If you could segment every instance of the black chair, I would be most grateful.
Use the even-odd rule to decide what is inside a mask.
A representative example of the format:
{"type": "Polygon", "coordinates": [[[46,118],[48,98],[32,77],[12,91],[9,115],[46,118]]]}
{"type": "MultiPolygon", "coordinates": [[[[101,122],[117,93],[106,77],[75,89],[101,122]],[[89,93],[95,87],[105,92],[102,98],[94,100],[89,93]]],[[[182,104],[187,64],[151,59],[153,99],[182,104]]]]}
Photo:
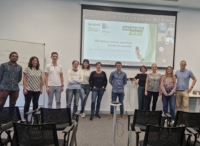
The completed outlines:
{"type": "MultiPolygon", "coordinates": [[[[161,125],[162,113],[162,111],[148,111],[138,110],[136,109],[134,113],[133,119],[133,123],[130,123],[130,119],[131,115],[129,113],[128,116],[128,131],[135,131],[135,127],[136,128],[142,131],[146,131],[146,125],[151,124],[149,125],[153,125],[160,126],[161,125]]],[[[139,139],[139,135],[136,134],[136,143],[138,143],[139,139]]],[[[128,141],[128,146],[129,144],[129,139],[128,141]]]]}
{"type": "Polygon", "coordinates": [[[200,130],[200,113],[194,113],[179,111],[177,111],[174,124],[173,126],[176,127],[180,125],[185,125],[186,128],[188,132],[190,132],[193,136],[194,134],[194,141],[192,141],[190,142],[192,146],[195,146],[197,141],[197,138],[199,134],[200,130]]]}
{"type": "Polygon", "coordinates": [[[63,129],[63,133],[66,133],[68,136],[67,141],[63,140],[58,140],[57,132],[56,128],[56,124],[52,123],[48,124],[42,124],[32,125],[21,123],[19,123],[13,122],[14,129],[17,146],[64,146],[73,146],[75,139],[74,137],[76,136],[77,124],[76,122],[71,125],[64,130],[63,129]]]}
{"type": "Polygon", "coordinates": [[[8,129],[12,128],[12,124],[9,123],[13,121],[14,121],[18,122],[16,121],[20,121],[22,120],[20,114],[19,108],[17,107],[0,107],[0,145],[8,145],[6,144],[11,143],[12,146],[12,142],[10,134],[12,132],[9,130],[8,129]],[[7,134],[7,138],[3,138],[1,137],[4,132],[7,134]]]}
{"type": "MultiPolygon", "coordinates": [[[[183,141],[184,137],[185,127],[177,127],[173,128],[156,126],[148,125],[146,127],[146,131],[145,135],[144,140],[138,142],[137,145],[144,146],[183,146],[183,141]]],[[[138,136],[141,131],[139,129],[136,129],[136,133],[138,136]]]]}

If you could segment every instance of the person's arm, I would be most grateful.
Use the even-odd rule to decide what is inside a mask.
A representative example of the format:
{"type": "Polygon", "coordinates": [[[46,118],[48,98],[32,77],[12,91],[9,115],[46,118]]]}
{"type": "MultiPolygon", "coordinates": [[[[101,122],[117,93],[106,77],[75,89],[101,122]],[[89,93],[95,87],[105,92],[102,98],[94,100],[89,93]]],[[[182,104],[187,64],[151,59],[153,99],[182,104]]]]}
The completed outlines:
{"type": "Polygon", "coordinates": [[[19,77],[18,82],[19,83],[22,79],[22,67],[20,67],[19,77]]]}
{"type": "Polygon", "coordinates": [[[27,94],[27,75],[28,74],[24,73],[23,80],[23,93],[26,94],[27,94]]]}
{"type": "Polygon", "coordinates": [[[149,79],[147,75],[145,86],[145,94],[147,97],[148,93],[147,91],[148,87],[148,83],[149,79]]]}
{"type": "Polygon", "coordinates": [[[41,70],[41,72],[40,85],[40,94],[42,94],[43,90],[43,82],[44,84],[43,78],[43,74],[41,70]]]}
{"type": "Polygon", "coordinates": [[[64,80],[63,73],[60,73],[60,77],[62,89],[61,90],[63,93],[64,89],[64,80]]]}
{"type": "Polygon", "coordinates": [[[124,81],[124,87],[127,83],[127,76],[125,72],[124,81]]]}
{"type": "Polygon", "coordinates": [[[104,83],[103,88],[105,89],[107,85],[108,80],[107,79],[106,73],[104,72],[103,71],[104,77],[104,83]]]}
{"type": "Polygon", "coordinates": [[[137,84],[138,86],[138,81],[139,75],[137,74],[133,80],[134,80],[136,86],[137,84]]]}
{"type": "Polygon", "coordinates": [[[3,72],[4,68],[2,64],[1,63],[0,70],[0,84],[1,84],[3,77],[3,72]]]}
{"type": "Polygon", "coordinates": [[[45,79],[46,91],[48,94],[50,91],[50,89],[48,85],[48,77],[49,75],[46,71],[45,73],[45,79]]]}
{"type": "Polygon", "coordinates": [[[188,93],[190,93],[193,89],[193,88],[195,85],[197,80],[195,76],[192,78],[193,80],[191,87],[188,89],[188,93]]]}
{"type": "Polygon", "coordinates": [[[163,95],[162,94],[161,84],[162,82],[162,74],[159,82],[159,96],[163,95]]]}
{"type": "Polygon", "coordinates": [[[176,78],[174,78],[174,86],[172,90],[169,95],[171,96],[171,95],[175,93],[176,89],[176,78]]]}
{"type": "Polygon", "coordinates": [[[110,75],[109,80],[110,85],[111,84],[112,87],[113,83],[113,71],[110,75]]]}
{"type": "Polygon", "coordinates": [[[164,84],[164,75],[162,78],[161,85],[161,89],[164,95],[166,96],[167,94],[164,84]]]}
{"type": "Polygon", "coordinates": [[[93,71],[90,75],[89,79],[89,83],[91,87],[92,90],[93,88],[93,71]]]}

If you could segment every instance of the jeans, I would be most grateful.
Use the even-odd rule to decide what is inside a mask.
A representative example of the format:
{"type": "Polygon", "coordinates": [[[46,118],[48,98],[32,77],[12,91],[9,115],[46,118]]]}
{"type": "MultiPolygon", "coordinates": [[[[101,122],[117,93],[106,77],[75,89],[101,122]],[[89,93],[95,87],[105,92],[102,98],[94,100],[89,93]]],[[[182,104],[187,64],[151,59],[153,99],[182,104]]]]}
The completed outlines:
{"type": "Polygon", "coordinates": [[[154,92],[148,91],[147,102],[146,106],[146,110],[150,111],[150,106],[152,97],[153,95],[153,100],[152,111],[155,111],[156,110],[156,106],[159,94],[159,92],[154,92]]]}
{"type": "Polygon", "coordinates": [[[10,107],[14,107],[18,98],[19,94],[19,91],[9,91],[2,89],[0,89],[0,107],[3,107],[4,106],[8,96],[9,96],[10,100],[9,98],[10,102],[9,100],[9,105],[10,107]]]}
{"type": "MultiPolygon", "coordinates": [[[[118,93],[112,92],[112,101],[116,101],[118,96],[119,100],[120,104],[121,102],[120,109],[120,114],[124,114],[124,107],[123,103],[124,97],[124,92],[120,93],[118,93]]],[[[110,109],[110,113],[113,114],[114,112],[114,106],[111,106],[110,109]]]]}
{"type": "Polygon", "coordinates": [[[172,117],[173,122],[175,119],[175,99],[174,94],[170,96],[165,96],[163,93],[162,95],[163,109],[164,113],[168,113],[168,103],[170,107],[170,114],[172,117]]]}
{"type": "Polygon", "coordinates": [[[91,115],[94,115],[95,113],[95,106],[96,100],[97,98],[96,110],[96,114],[99,114],[100,107],[102,98],[104,93],[104,89],[100,88],[96,88],[92,90],[92,94],[91,98],[92,96],[91,110],[91,115]]]}
{"type": "Polygon", "coordinates": [[[71,108],[71,105],[73,97],[74,95],[74,103],[73,112],[72,116],[75,116],[76,111],[77,113],[79,99],[80,95],[80,90],[82,89],[66,89],[66,97],[67,107],[70,108],[71,108]]]}
{"type": "Polygon", "coordinates": [[[60,86],[49,86],[50,92],[48,94],[48,108],[52,108],[53,98],[55,93],[56,107],[56,108],[60,108],[61,104],[60,100],[61,98],[61,91],[62,87],[60,86]]]}
{"type": "Polygon", "coordinates": [[[81,102],[81,113],[85,112],[84,111],[88,96],[90,92],[90,85],[88,84],[81,84],[81,92],[80,96],[81,102]]]}
{"type": "Polygon", "coordinates": [[[139,86],[138,89],[138,109],[141,110],[145,110],[146,104],[146,98],[147,98],[145,94],[145,87],[143,86],[139,86]]]}
{"type": "Polygon", "coordinates": [[[38,102],[40,94],[40,91],[35,92],[33,91],[27,91],[27,94],[24,95],[25,97],[24,114],[29,111],[29,109],[31,101],[32,99],[33,106],[33,110],[36,110],[38,107],[38,102]]]}

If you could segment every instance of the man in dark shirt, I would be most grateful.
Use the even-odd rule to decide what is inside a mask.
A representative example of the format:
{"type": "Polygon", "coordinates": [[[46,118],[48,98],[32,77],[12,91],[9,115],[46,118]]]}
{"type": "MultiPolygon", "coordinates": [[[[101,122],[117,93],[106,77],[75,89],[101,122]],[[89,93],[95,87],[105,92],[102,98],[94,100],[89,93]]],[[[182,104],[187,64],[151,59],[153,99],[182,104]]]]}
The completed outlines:
{"type": "Polygon", "coordinates": [[[9,56],[10,61],[5,63],[1,64],[0,69],[0,107],[2,107],[4,106],[8,96],[9,94],[10,100],[9,105],[10,107],[14,107],[18,98],[19,92],[19,88],[18,83],[21,81],[22,77],[22,67],[16,63],[18,59],[18,54],[15,52],[11,52],[9,56]]]}
{"type": "MultiPolygon", "coordinates": [[[[124,114],[124,107],[123,103],[124,97],[124,85],[128,84],[127,83],[127,77],[126,73],[121,70],[122,66],[121,62],[116,62],[115,65],[117,70],[112,72],[110,75],[109,81],[112,87],[112,101],[116,101],[117,97],[119,98],[119,102],[121,103],[120,108],[120,112],[121,118],[125,119],[126,118],[124,114]]],[[[110,111],[110,115],[109,119],[112,119],[113,117],[114,112],[114,108],[112,105],[110,111]]]]}

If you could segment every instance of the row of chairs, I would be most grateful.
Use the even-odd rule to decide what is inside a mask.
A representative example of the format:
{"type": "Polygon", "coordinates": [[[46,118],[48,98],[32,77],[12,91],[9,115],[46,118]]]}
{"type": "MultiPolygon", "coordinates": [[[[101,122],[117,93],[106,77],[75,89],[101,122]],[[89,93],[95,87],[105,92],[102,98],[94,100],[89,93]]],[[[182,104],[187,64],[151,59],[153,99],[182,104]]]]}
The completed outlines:
{"type": "Polygon", "coordinates": [[[29,112],[25,114],[26,119],[22,120],[19,109],[18,107],[4,107],[0,108],[0,146],[8,145],[10,143],[11,146],[40,146],[49,145],[60,146],[58,145],[67,146],[72,146],[77,145],[76,137],[76,133],[78,128],[78,124],[79,118],[78,113],[76,116],[76,120],[72,121],[70,108],[56,109],[41,108],[34,111],[29,112]],[[63,139],[58,139],[57,132],[58,131],[63,131],[61,132],[65,134],[63,139]],[[4,138],[1,137],[4,132],[7,136],[8,137],[4,138]],[[13,133],[13,136],[11,136],[11,133],[13,133]]]}
{"type": "Polygon", "coordinates": [[[134,114],[128,114],[128,129],[129,133],[128,146],[130,145],[132,140],[131,139],[132,137],[130,136],[132,131],[135,131],[136,135],[136,146],[149,146],[147,145],[154,146],[196,146],[197,142],[197,137],[199,136],[200,130],[200,113],[191,113],[187,112],[177,111],[175,121],[171,128],[170,126],[172,125],[168,124],[167,123],[168,127],[164,127],[165,121],[166,118],[170,124],[171,116],[167,114],[163,115],[162,111],[149,111],[135,110],[134,114]],[[145,131],[145,135],[144,140],[140,140],[140,133],[145,131]],[[192,136],[194,136],[194,141],[190,141],[192,136]],[[133,116],[133,119],[131,123],[131,116],[133,116]]]}

